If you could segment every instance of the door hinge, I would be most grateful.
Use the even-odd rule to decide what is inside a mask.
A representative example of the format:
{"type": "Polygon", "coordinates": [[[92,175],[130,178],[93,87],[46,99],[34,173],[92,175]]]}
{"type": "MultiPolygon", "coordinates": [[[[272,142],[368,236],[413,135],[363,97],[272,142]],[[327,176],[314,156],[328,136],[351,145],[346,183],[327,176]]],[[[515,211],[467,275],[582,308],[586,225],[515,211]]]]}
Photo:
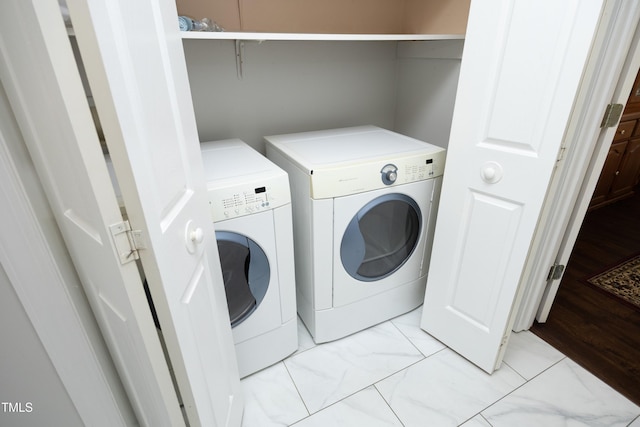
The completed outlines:
{"type": "Polygon", "coordinates": [[[548,274],[547,279],[547,281],[553,280],[557,280],[561,278],[565,268],[565,266],[557,263],[554,263],[551,267],[548,274]]]}
{"type": "Polygon", "coordinates": [[[139,259],[139,250],[147,248],[146,247],[141,230],[133,230],[128,220],[124,220],[124,221],[114,224],[109,227],[121,265],[125,264],[139,259]]]}
{"type": "Polygon", "coordinates": [[[609,127],[615,127],[620,119],[624,106],[623,104],[609,104],[606,108],[600,127],[602,128],[609,127]]]}

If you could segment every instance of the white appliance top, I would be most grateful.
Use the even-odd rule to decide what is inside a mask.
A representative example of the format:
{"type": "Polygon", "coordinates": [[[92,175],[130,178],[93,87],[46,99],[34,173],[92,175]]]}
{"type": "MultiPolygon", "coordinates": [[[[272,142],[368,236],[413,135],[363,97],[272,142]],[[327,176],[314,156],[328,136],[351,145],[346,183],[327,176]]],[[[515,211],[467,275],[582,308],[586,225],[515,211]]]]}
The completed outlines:
{"type": "Polygon", "coordinates": [[[265,137],[268,155],[275,158],[282,155],[282,160],[296,166],[307,174],[311,182],[311,196],[317,199],[342,196],[372,190],[396,186],[416,181],[435,178],[443,174],[446,149],[406,136],[374,126],[360,126],[347,128],[270,136],[265,137]]]}
{"type": "Polygon", "coordinates": [[[347,128],[270,136],[264,138],[282,151],[285,155],[305,169],[310,171],[328,167],[344,166],[354,163],[361,163],[379,158],[385,158],[444,151],[443,149],[425,142],[374,126],[360,126],[347,128]]]}
{"type": "Polygon", "coordinates": [[[200,144],[201,152],[204,165],[205,177],[208,183],[212,183],[218,181],[223,181],[238,182],[239,177],[247,178],[248,175],[264,176],[266,177],[286,173],[280,168],[240,139],[228,139],[226,140],[204,142],[200,144]]]}
{"type": "Polygon", "coordinates": [[[230,139],[226,140],[205,142],[200,144],[208,193],[208,197],[214,222],[269,210],[290,203],[290,191],[287,173],[251,147],[239,139],[230,139]]]}

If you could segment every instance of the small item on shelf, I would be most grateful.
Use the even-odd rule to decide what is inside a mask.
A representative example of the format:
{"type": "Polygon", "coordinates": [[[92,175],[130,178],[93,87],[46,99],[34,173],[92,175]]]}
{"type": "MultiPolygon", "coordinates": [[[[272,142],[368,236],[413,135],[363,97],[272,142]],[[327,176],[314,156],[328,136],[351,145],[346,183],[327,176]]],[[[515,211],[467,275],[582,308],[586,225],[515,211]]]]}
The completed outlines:
{"type": "Polygon", "coordinates": [[[209,18],[204,18],[200,20],[196,20],[187,16],[179,16],[178,18],[180,31],[201,31],[218,32],[222,32],[225,30],[209,18]]]}

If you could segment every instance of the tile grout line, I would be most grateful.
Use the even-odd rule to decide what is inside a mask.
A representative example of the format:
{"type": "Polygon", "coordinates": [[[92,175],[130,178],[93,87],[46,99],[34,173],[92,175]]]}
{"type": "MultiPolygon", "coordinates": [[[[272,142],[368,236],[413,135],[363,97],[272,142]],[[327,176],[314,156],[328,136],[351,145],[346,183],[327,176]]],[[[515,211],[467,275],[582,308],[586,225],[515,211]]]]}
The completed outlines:
{"type": "Polygon", "coordinates": [[[292,426],[341,402],[370,387],[373,387],[403,427],[404,425],[396,413],[379,391],[376,384],[423,361],[429,357],[434,355],[448,348],[447,346],[427,356],[418,348],[416,346],[406,334],[391,321],[394,319],[390,319],[382,323],[389,322],[397,331],[422,357],[418,360],[378,380],[359,389],[335,402],[332,403],[312,413],[309,409],[301,394],[297,384],[292,376],[286,363],[286,360],[291,359],[307,351],[321,346],[326,343],[316,344],[312,347],[293,354],[282,361],[283,364],[294,386],[299,397],[308,413],[308,415],[300,419],[289,425],[292,426]]]}
{"type": "Polygon", "coordinates": [[[376,385],[376,383],[372,384],[372,385],[375,390],[382,399],[401,425],[405,426],[400,417],[394,410],[390,403],[387,400],[382,394],[376,385]]]}
{"type": "Polygon", "coordinates": [[[281,362],[283,365],[299,397],[307,412],[307,416],[300,419],[296,421],[292,424],[289,424],[290,426],[300,422],[301,421],[311,416],[312,414],[307,405],[307,404],[301,394],[297,384],[294,379],[286,363],[285,362],[286,359],[281,362]]]}
{"type": "Polygon", "coordinates": [[[526,385],[531,381],[538,377],[567,358],[567,357],[563,355],[564,357],[549,366],[528,380],[524,377],[516,370],[508,364],[506,365],[515,372],[522,378],[526,381],[519,386],[515,388],[508,393],[498,399],[478,412],[474,417],[478,415],[482,416],[491,426],[491,423],[486,419],[482,413],[491,407],[495,405],[526,385]]]}

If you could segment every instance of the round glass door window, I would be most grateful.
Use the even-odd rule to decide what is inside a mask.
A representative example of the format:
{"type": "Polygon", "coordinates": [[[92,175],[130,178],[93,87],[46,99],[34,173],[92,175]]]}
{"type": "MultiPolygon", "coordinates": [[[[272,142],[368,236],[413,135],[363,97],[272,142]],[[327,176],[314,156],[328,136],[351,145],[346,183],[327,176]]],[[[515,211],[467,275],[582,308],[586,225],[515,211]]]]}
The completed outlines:
{"type": "Polygon", "coordinates": [[[237,233],[222,231],[216,231],[216,236],[228,308],[232,327],[236,326],[249,317],[257,308],[262,301],[268,289],[270,276],[270,269],[267,256],[259,245],[249,238],[237,233]]]}
{"type": "Polygon", "coordinates": [[[379,280],[390,275],[397,270],[406,262],[413,252],[418,242],[421,228],[421,214],[418,206],[412,198],[402,194],[388,194],[379,197],[366,204],[352,219],[348,225],[342,239],[340,251],[343,266],[350,276],[361,281],[372,281],[379,280]]]}

